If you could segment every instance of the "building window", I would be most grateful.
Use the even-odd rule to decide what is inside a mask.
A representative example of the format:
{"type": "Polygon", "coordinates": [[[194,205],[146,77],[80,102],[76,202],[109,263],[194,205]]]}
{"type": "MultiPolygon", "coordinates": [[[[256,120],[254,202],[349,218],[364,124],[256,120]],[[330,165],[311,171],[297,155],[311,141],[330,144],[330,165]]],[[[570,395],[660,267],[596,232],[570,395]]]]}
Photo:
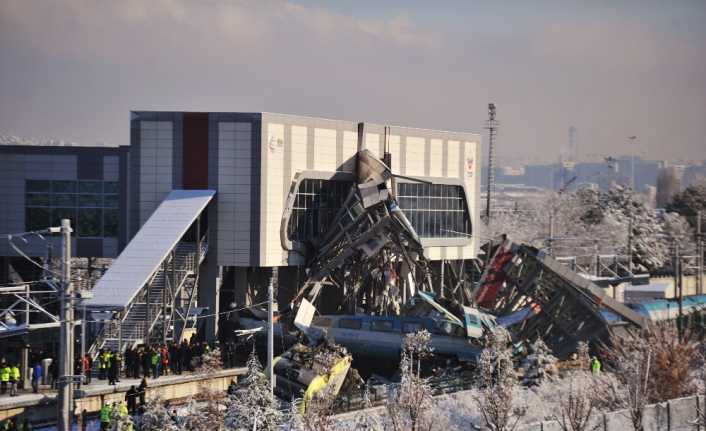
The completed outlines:
{"type": "Polygon", "coordinates": [[[461,186],[455,185],[412,183],[397,183],[397,201],[399,206],[403,211],[419,236],[423,238],[467,238],[471,233],[471,224],[463,190],[461,186]]]}
{"type": "Polygon", "coordinates": [[[71,220],[72,226],[79,237],[118,237],[118,220],[119,184],[115,182],[101,181],[72,181],[26,180],[25,207],[25,224],[28,231],[45,229],[50,226],[59,226],[61,219],[67,218],[71,220]]]}
{"type": "Polygon", "coordinates": [[[339,320],[339,327],[344,329],[348,329],[359,330],[362,328],[362,323],[360,319],[349,319],[343,318],[339,320]]]}
{"type": "Polygon", "coordinates": [[[371,324],[371,329],[374,331],[389,332],[393,331],[394,327],[393,326],[393,322],[390,320],[374,320],[371,324]]]}
{"type": "Polygon", "coordinates": [[[338,211],[341,207],[350,190],[352,183],[347,181],[341,181],[317,179],[304,179],[300,183],[297,191],[288,226],[288,239],[305,242],[319,237],[326,232],[331,225],[338,211]]]}

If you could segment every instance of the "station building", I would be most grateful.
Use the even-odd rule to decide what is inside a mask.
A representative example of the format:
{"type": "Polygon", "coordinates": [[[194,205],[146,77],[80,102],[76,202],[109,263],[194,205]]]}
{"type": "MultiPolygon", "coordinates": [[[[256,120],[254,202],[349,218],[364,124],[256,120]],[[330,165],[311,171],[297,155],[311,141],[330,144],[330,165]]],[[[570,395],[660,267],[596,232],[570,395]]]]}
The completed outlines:
{"type": "MultiPolygon", "coordinates": [[[[271,113],[181,112],[133,111],[130,118],[130,145],[115,147],[0,146],[0,233],[26,232],[57,224],[61,218],[70,218],[75,229],[74,248],[76,256],[117,258],[116,265],[127,253],[135,257],[159,251],[137,250],[129,245],[136,236],[147,236],[146,225],[157,231],[159,224],[147,223],[167,200],[178,202],[174,191],[207,190],[212,192],[188,222],[192,231],[197,221],[199,234],[208,237],[208,244],[199,278],[198,304],[214,314],[233,303],[251,302],[262,295],[271,267],[280,267],[280,301],[288,301],[300,278],[300,271],[307,259],[302,246],[326,231],[355,179],[357,152],[366,149],[388,164],[395,176],[394,189],[397,201],[419,235],[429,260],[458,260],[475,258],[479,244],[474,232],[479,223],[480,171],[480,135],[271,113]]],[[[21,265],[16,252],[4,241],[0,241],[1,276],[6,280],[14,265],[21,265]]],[[[45,258],[47,241],[28,237],[22,249],[30,256],[45,258]]],[[[104,283],[105,292],[131,281],[113,274],[114,284],[104,283]]],[[[94,306],[110,306],[110,296],[96,292],[94,306]]],[[[216,316],[208,324],[208,333],[217,331],[216,316]]],[[[132,292],[120,300],[134,301],[138,294],[132,292]]],[[[125,288],[138,292],[140,286],[125,288]]],[[[150,278],[160,267],[153,267],[150,278]]]]}

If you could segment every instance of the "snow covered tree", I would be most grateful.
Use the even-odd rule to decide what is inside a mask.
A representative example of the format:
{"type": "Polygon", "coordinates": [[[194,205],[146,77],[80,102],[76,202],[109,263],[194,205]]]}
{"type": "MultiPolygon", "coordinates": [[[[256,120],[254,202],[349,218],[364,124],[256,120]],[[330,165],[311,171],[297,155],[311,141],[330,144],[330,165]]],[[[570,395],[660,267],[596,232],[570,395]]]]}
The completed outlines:
{"type": "Polygon", "coordinates": [[[164,400],[159,397],[149,398],[146,404],[140,422],[140,431],[177,431],[178,429],[171,416],[164,400]]]}
{"type": "MultiPolygon", "coordinates": [[[[632,226],[632,233],[631,250],[634,264],[649,271],[661,268],[668,261],[669,253],[669,248],[664,242],[662,236],[662,227],[652,210],[629,188],[617,187],[601,195],[601,204],[605,218],[611,218],[624,227],[632,226]]],[[[626,246],[622,248],[621,253],[627,252],[627,241],[626,246]]]]}
{"type": "Polygon", "coordinates": [[[689,224],[686,218],[676,213],[672,212],[664,215],[662,222],[664,234],[664,241],[667,247],[672,247],[674,243],[679,243],[680,255],[693,255],[697,253],[695,231],[689,224]]]}
{"type": "Polygon", "coordinates": [[[197,372],[207,374],[211,374],[222,369],[223,366],[221,352],[219,347],[215,347],[203,353],[201,360],[201,364],[197,370],[197,372]]]}
{"type": "Polygon", "coordinates": [[[515,406],[514,399],[514,392],[517,385],[517,380],[510,351],[508,345],[511,338],[508,332],[503,327],[498,327],[490,335],[486,346],[481,355],[479,363],[480,379],[480,386],[479,394],[476,399],[485,426],[494,431],[510,431],[515,429],[520,419],[525,413],[525,408],[515,406]]]}
{"type": "Polygon", "coordinates": [[[253,349],[247,363],[247,371],[235,393],[230,398],[227,404],[225,419],[225,425],[228,430],[276,430],[285,421],[285,417],[278,407],[277,402],[270,389],[269,380],[263,371],[262,367],[253,349]]]}
{"type": "Polygon", "coordinates": [[[413,431],[430,430],[433,424],[433,419],[430,414],[434,406],[434,402],[430,386],[427,379],[421,377],[421,359],[431,352],[429,331],[423,330],[416,333],[406,335],[402,347],[402,354],[400,364],[400,371],[401,379],[399,384],[390,388],[386,402],[386,408],[392,429],[396,431],[409,430],[413,431]]]}
{"type": "Polygon", "coordinates": [[[672,201],[665,207],[666,211],[671,212],[675,212],[686,217],[693,229],[696,225],[696,216],[698,211],[702,211],[704,217],[706,217],[706,180],[688,187],[673,197],[672,201]]]}

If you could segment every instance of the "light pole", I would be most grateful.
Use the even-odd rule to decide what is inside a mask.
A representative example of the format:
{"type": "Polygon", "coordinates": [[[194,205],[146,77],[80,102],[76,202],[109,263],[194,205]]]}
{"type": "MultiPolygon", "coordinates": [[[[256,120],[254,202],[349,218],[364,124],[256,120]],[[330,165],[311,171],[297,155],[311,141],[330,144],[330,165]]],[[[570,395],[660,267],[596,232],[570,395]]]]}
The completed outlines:
{"type": "MultiPolygon", "coordinates": [[[[59,367],[60,373],[57,405],[59,409],[57,431],[69,431],[71,427],[71,405],[73,397],[73,374],[72,370],[73,362],[73,312],[71,276],[71,223],[69,219],[62,219],[60,230],[62,237],[62,254],[60,322],[60,348],[59,367]]],[[[56,232],[56,227],[49,230],[56,232]]]]}
{"type": "Polygon", "coordinates": [[[636,142],[637,136],[631,136],[627,138],[631,141],[631,180],[630,185],[634,192],[635,188],[635,158],[636,148],[635,144],[636,142]]]}

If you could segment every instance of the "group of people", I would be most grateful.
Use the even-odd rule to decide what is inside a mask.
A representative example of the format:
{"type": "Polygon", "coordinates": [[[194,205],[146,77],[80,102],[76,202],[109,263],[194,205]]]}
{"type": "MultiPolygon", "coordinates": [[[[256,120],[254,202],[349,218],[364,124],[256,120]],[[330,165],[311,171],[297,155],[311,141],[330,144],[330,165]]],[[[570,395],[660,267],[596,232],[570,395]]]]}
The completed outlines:
{"type": "Polygon", "coordinates": [[[17,396],[17,390],[21,380],[21,373],[19,365],[15,364],[9,364],[3,360],[0,364],[0,394],[4,395],[9,391],[10,396],[17,396]]]}
{"type": "Polygon", "coordinates": [[[135,349],[128,348],[125,352],[124,356],[125,360],[125,373],[126,377],[133,378],[146,377],[157,378],[163,375],[179,375],[186,371],[194,371],[195,362],[204,352],[208,350],[208,345],[204,342],[191,341],[193,342],[182,341],[181,343],[169,343],[161,345],[145,346],[141,346],[135,349]]]}

